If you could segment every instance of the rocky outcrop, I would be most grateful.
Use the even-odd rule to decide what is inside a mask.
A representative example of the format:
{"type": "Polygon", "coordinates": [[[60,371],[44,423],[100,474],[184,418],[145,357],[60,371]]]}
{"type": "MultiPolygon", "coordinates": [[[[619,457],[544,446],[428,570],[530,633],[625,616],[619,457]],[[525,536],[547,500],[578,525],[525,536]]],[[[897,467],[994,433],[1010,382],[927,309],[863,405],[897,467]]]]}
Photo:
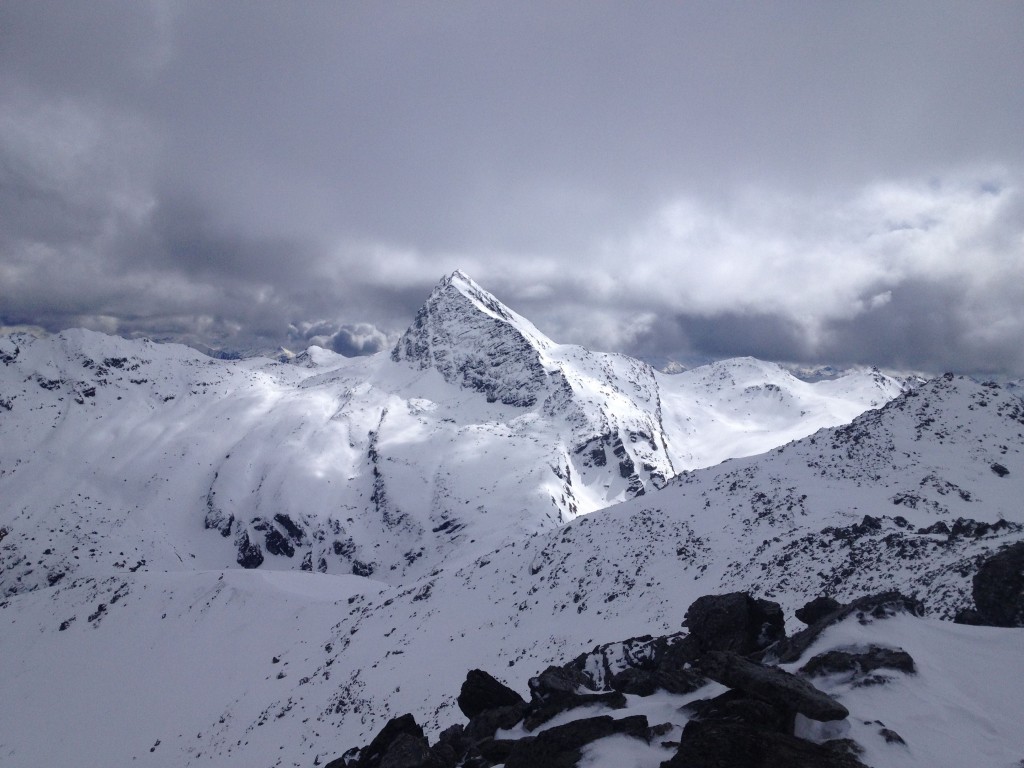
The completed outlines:
{"type": "Polygon", "coordinates": [[[511,706],[525,706],[526,702],[518,693],[502,683],[486,672],[481,670],[471,670],[462,686],[457,702],[460,709],[466,716],[471,719],[486,711],[511,706]]]}
{"type": "Polygon", "coordinates": [[[534,737],[517,741],[510,751],[505,761],[505,768],[571,768],[577,764],[582,755],[581,748],[599,739],[621,734],[647,740],[649,728],[647,718],[643,715],[616,719],[606,715],[576,720],[567,724],[551,728],[534,737]]]}
{"type": "Polygon", "coordinates": [[[685,728],[679,750],[672,759],[662,764],[662,768],[864,768],[864,764],[850,754],[772,730],[749,727],[745,724],[715,721],[690,721],[685,728]]]}
{"type": "MultiPolygon", "coordinates": [[[[563,666],[551,666],[529,680],[530,701],[483,670],[469,670],[456,701],[469,723],[450,726],[431,747],[410,714],[390,721],[366,748],[350,750],[327,768],[493,768],[571,768],[578,764],[587,746],[610,736],[626,735],[661,749],[677,749],[661,768],[865,768],[857,756],[863,749],[849,738],[814,744],[796,735],[798,716],[825,723],[844,720],[850,713],[845,706],[810,683],[811,678],[842,676],[854,687],[887,681],[879,672],[914,674],[914,661],[904,650],[876,645],[831,650],[814,656],[795,675],[774,665],[780,658],[795,662],[826,627],[852,616],[867,624],[899,613],[922,614],[921,602],[895,592],[864,597],[846,605],[819,599],[801,609],[811,626],[789,639],[784,636],[782,612],[776,604],[741,593],[700,597],[685,614],[691,634],[635,638],[598,647],[563,666]],[[716,696],[692,701],[679,710],[684,719],[651,727],[645,715],[609,714],[568,719],[564,713],[593,704],[614,710],[629,707],[632,697],[645,697],[660,690],[690,693],[706,685],[711,680],[730,689],[716,696]],[[681,727],[679,741],[654,741],[681,727]],[[554,715],[563,715],[561,724],[549,727],[554,715]]],[[[885,742],[899,745],[903,739],[880,724],[885,742]]]]}
{"type": "Polygon", "coordinates": [[[960,623],[1001,627],[1024,627],[1024,542],[1019,542],[1004,548],[984,561],[973,578],[972,587],[975,609],[962,611],[955,619],[960,623]]]}
{"type": "Polygon", "coordinates": [[[773,661],[779,663],[791,663],[799,660],[804,653],[825,629],[851,615],[857,615],[862,623],[878,619],[884,619],[900,613],[904,613],[916,616],[924,616],[924,607],[921,601],[904,595],[896,591],[891,591],[863,597],[837,608],[833,611],[824,615],[807,628],[788,638],[784,638],[753,655],[758,661],[773,661]]]}
{"type": "Polygon", "coordinates": [[[856,686],[869,685],[886,682],[887,678],[872,674],[878,670],[891,670],[907,674],[914,674],[916,670],[913,658],[904,650],[871,645],[865,649],[856,651],[836,650],[818,654],[800,669],[800,673],[808,677],[819,677],[829,675],[843,675],[856,686]]]}
{"type": "Polygon", "coordinates": [[[850,714],[848,709],[804,680],[777,667],[765,666],[730,652],[712,651],[702,657],[699,663],[700,670],[710,679],[734,689],[740,690],[782,708],[818,721],[844,720],[850,714]]]}
{"type": "Polygon", "coordinates": [[[444,764],[433,754],[421,728],[410,713],[390,720],[366,748],[348,750],[342,757],[327,764],[324,768],[444,768],[444,764]]]}
{"type": "Polygon", "coordinates": [[[614,709],[624,708],[627,702],[624,695],[619,691],[598,692],[591,690],[589,679],[582,673],[569,667],[558,667],[552,666],[529,681],[532,699],[524,722],[526,730],[533,730],[560,713],[583,706],[604,705],[614,709]]]}

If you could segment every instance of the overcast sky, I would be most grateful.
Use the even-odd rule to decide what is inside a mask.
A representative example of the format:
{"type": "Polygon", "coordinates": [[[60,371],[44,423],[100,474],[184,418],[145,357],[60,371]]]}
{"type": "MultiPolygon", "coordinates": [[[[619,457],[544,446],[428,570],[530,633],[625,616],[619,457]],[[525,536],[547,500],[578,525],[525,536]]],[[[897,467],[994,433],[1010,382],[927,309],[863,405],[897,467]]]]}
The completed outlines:
{"type": "Polygon", "coordinates": [[[74,326],[237,348],[305,347],[311,340],[350,355],[378,350],[403,331],[437,279],[459,267],[555,340],[658,359],[694,360],[747,354],[780,361],[874,364],[894,368],[1024,375],[1024,2],[995,2],[512,2],[54,2],[11,0],[0,4],[0,326],[35,325],[52,331],[74,326]]]}

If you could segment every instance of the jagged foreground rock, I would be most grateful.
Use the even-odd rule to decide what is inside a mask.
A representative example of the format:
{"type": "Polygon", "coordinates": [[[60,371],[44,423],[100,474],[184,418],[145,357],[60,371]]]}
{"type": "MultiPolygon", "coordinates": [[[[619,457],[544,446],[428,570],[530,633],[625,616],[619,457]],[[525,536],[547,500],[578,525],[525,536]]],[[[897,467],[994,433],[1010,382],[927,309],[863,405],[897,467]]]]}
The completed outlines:
{"type": "MultiPolygon", "coordinates": [[[[662,768],[859,768],[866,747],[850,736],[849,709],[808,680],[848,672],[841,684],[832,678],[833,688],[870,685],[884,686],[904,675],[915,675],[914,661],[905,650],[873,645],[863,654],[831,649],[811,657],[797,674],[750,659],[786,655],[775,650],[783,644],[790,653],[796,645],[784,636],[779,605],[741,593],[700,597],[687,611],[688,634],[646,639],[647,654],[622,658],[617,665],[608,664],[607,647],[594,652],[602,655],[601,685],[581,658],[563,667],[551,667],[530,681],[530,702],[484,671],[470,670],[457,700],[470,723],[447,727],[432,747],[410,713],[391,720],[367,747],[350,749],[325,768],[453,768],[457,766],[523,768],[573,768],[587,755],[587,764],[608,765],[602,756],[610,738],[623,736],[629,744],[617,744],[620,761],[627,754],[632,764],[656,764],[660,752],[662,768]],[[608,686],[628,670],[661,670],[684,667],[695,669],[692,696],[659,687],[628,697],[608,686]],[[670,710],[669,721],[652,724],[644,714],[633,714],[647,697],[660,696],[683,704],[670,710]],[[816,738],[799,717],[828,725],[843,738],[816,738]],[[479,729],[480,721],[496,722],[504,717],[501,731],[479,729]],[[716,682],[730,689],[709,698],[695,698],[716,691],[716,682]],[[552,701],[563,705],[552,714],[552,701]],[[609,714],[594,714],[596,706],[609,714]]],[[[920,603],[895,593],[866,597],[835,610],[805,631],[817,638],[828,628],[853,616],[881,619],[919,613],[920,603]]],[[[907,746],[901,736],[877,721],[864,724],[877,726],[874,753],[907,746]]]]}

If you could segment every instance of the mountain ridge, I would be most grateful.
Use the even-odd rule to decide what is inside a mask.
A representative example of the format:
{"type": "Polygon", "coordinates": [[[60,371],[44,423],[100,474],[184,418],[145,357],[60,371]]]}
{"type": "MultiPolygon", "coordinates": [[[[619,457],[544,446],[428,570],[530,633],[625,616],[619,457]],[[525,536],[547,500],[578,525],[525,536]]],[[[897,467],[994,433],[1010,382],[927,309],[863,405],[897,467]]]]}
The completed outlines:
{"type": "Polygon", "coordinates": [[[8,566],[0,575],[0,593],[38,587],[89,562],[145,564],[150,568],[280,567],[364,575],[399,582],[430,570],[430,561],[456,556],[469,558],[529,532],[548,530],[586,513],[664,486],[679,471],[734,455],[762,450],[825,424],[837,423],[901,391],[897,382],[854,374],[845,392],[799,382],[774,365],[741,360],[668,377],[633,359],[552,342],[460,272],[441,280],[406,333],[392,354],[350,359],[314,348],[292,364],[254,358],[238,361],[213,360],[186,347],[125,340],[79,329],[43,339],[18,335],[0,338],[0,422],[9,438],[0,449],[0,491],[19,510],[9,525],[32,566],[8,566]],[[535,384],[531,404],[502,402],[499,392],[522,392],[523,375],[535,384]],[[33,543],[33,527],[48,517],[71,520],[33,543]],[[470,378],[452,360],[473,359],[470,378]],[[509,338],[528,348],[525,364],[509,338]],[[400,350],[424,350],[410,358],[400,350]]]}

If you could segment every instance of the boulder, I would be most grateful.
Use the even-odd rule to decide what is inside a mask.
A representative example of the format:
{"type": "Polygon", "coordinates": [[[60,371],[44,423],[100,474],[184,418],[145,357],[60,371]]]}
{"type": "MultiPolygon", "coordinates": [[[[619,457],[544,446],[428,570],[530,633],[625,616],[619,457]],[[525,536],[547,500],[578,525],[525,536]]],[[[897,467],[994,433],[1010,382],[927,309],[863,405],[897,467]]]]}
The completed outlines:
{"type": "Polygon", "coordinates": [[[855,756],[785,734],[730,722],[693,720],[686,725],[677,755],[662,764],[661,768],[866,768],[855,756]]]}
{"type": "MultiPolygon", "coordinates": [[[[810,677],[817,677],[842,673],[855,682],[863,680],[874,671],[880,669],[890,669],[909,674],[915,674],[915,664],[910,654],[903,650],[870,645],[867,649],[860,651],[852,651],[834,650],[816,655],[799,670],[801,674],[810,677]]],[[[882,678],[869,678],[874,682],[884,682],[882,678]]]]}
{"type": "Polygon", "coordinates": [[[1002,549],[983,562],[973,579],[973,594],[979,623],[990,626],[1005,627],[1024,627],[1024,540],[1002,549]]]}
{"type": "Polygon", "coordinates": [[[577,696],[584,690],[592,691],[590,678],[581,671],[568,667],[550,666],[540,674],[530,679],[528,683],[533,702],[548,703],[577,696]]]}
{"type": "Polygon", "coordinates": [[[599,739],[614,735],[623,734],[646,740],[649,728],[647,718],[642,715],[629,717],[617,720],[607,715],[580,719],[561,726],[553,727],[535,736],[516,741],[505,761],[506,768],[574,768],[582,756],[581,748],[599,739]]]}
{"type": "Polygon", "coordinates": [[[736,592],[722,595],[709,595],[698,598],[689,608],[685,617],[685,623],[699,653],[715,650],[732,652],[745,655],[758,651],[785,637],[784,619],[781,608],[777,603],[754,598],[748,593],[736,592]]]}
{"type": "Polygon", "coordinates": [[[459,708],[467,718],[471,719],[488,710],[517,705],[525,705],[525,700],[518,693],[496,679],[485,671],[475,669],[469,671],[466,679],[462,685],[457,701],[459,708]]]}
{"type": "Polygon", "coordinates": [[[710,679],[732,688],[737,689],[815,720],[822,721],[840,720],[848,717],[849,711],[841,704],[806,681],[779,668],[765,666],[730,652],[711,651],[699,661],[700,670],[710,679]]]}
{"type": "Polygon", "coordinates": [[[842,607],[840,603],[832,598],[825,596],[820,596],[810,601],[794,612],[797,619],[807,625],[811,625],[842,607]]]}

